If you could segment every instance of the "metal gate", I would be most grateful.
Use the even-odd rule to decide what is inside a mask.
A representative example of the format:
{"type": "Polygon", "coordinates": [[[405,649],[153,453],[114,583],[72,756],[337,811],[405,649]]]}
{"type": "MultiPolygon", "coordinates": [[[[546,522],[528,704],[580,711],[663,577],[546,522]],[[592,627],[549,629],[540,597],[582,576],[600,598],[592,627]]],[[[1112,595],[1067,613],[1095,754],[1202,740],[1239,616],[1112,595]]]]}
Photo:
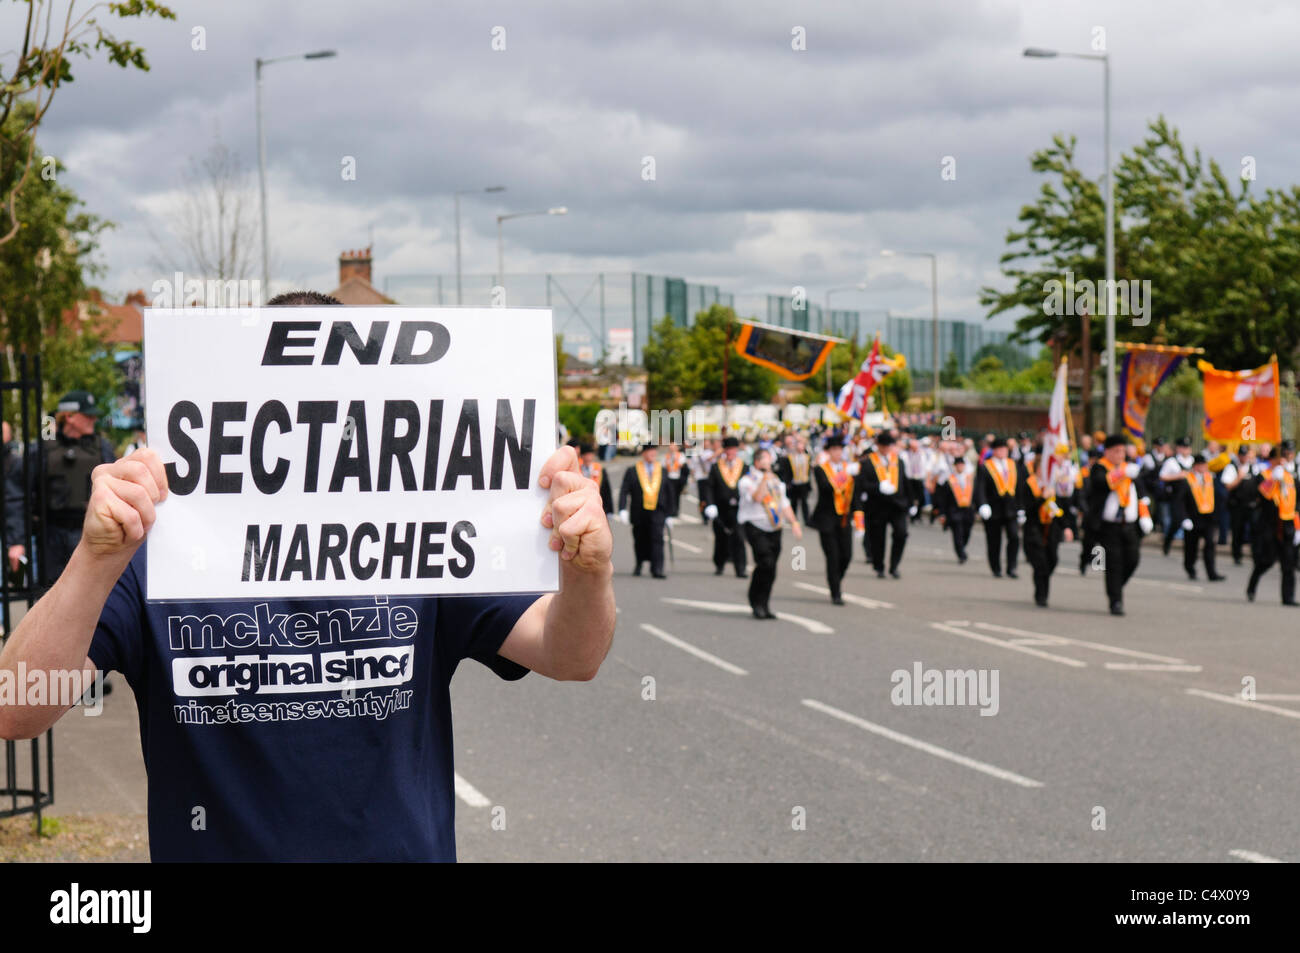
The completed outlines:
{"type": "MultiPolygon", "coordinates": [[[[33,499],[25,488],[42,485],[45,467],[41,407],[42,390],[40,357],[14,356],[15,380],[8,379],[10,362],[0,360],[0,407],[12,412],[14,419],[10,419],[15,443],[22,451],[19,455],[11,454],[8,447],[3,448],[4,472],[3,504],[7,514],[11,508],[21,509],[21,540],[8,538],[7,519],[0,519],[0,598],[0,647],[16,625],[16,616],[29,610],[43,591],[35,568],[46,550],[44,536],[45,514],[33,512],[33,499]],[[20,541],[26,548],[28,562],[15,573],[9,569],[8,547],[20,541]]],[[[29,813],[35,816],[36,830],[40,832],[42,811],[54,803],[53,732],[51,728],[43,737],[21,742],[3,741],[3,777],[0,782],[0,818],[29,813]]],[[[26,685],[14,683],[15,694],[25,691],[26,685]]],[[[43,510],[45,494],[38,494],[43,510]]]]}

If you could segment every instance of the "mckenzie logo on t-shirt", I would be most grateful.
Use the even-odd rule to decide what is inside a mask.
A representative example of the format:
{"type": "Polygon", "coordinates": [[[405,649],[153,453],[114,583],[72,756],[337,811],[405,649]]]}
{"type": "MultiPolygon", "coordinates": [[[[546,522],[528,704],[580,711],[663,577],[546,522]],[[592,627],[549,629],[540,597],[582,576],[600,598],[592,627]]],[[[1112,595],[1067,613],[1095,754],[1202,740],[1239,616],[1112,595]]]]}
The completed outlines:
{"type": "Polygon", "coordinates": [[[382,720],[393,711],[410,707],[412,691],[393,688],[412,681],[414,665],[414,636],[419,624],[417,611],[409,605],[389,605],[385,597],[376,597],[375,604],[295,612],[273,612],[270,603],[258,603],[249,611],[168,616],[168,647],[179,654],[171,662],[173,692],[177,699],[191,699],[174,707],[177,722],[201,724],[367,716],[382,720]],[[337,698],[308,701],[278,701],[266,697],[306,693],[339,693],[337,698]],[[357,694],[357,689],[390,688],[389,692],[357,694]]]}

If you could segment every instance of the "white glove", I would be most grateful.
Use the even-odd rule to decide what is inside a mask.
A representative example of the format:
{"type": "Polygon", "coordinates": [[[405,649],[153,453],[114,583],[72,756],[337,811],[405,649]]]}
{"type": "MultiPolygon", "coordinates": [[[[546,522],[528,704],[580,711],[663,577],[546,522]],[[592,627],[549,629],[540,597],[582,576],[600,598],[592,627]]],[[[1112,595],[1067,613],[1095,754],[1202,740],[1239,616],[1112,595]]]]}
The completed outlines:
{"type": "Polygon", "coordinates": [[[665,520],[665,524],[667,528],[671,530],[674,524],[674,517],[667,517],[665,520]]]}
{"type": "MultiPolygon", "coordinates": [[[[854,529],[853,534],[853,539],[856,541],[861,541],[865,536],[865,530],[858,529],[854,529]]],[[[1297,537],[1300,538],[1300,531],[1297,531],[1297,537]]]]}
{"type": "Polygon", "coordinates": [[[1293,536],[1293,545],[1300,546],[1300,530],[1296,530],[1293,536]]]}
{"type": "Polygon", "coordinates": [[[897,492],[897,487],[890,481],[886,480],[879,483],[879,492],[885,495],[892,495],[897,492]]]}
{"type": "Polygon", "coordinates": [[[860,471],[860,464],[856,462],[851,462],[846,465],[846,472],[852,476],[857,476],[860,471]]]}
{"type": "Polygon", "coordinates": [[[621,523],[628,524],[630,521],[630,513],[628,509],[619,510],[618,517],[621,523]]]}
{"type": "Polygon", "coordinates": [[[1184,519],[1181,524],[1181,528],[1185,531],[1191,531],[1193,528],[1193,523],[1191,519],[1184,519]]]}
{"type": "Polygon", "coordinates": [[[1027,518],[1026,514],[1024,510],[1018,510],[1016,518],[1018,525],[1022,525],[1026,522],[1027,518]]]}
{"type": "Polygon", "coordinates": [[[979,507],[978,513],[981,518],[986,521],[992,518],[992,510],[990,504],[984,504],[979,507]]]}
{"type": "Polygon", "coordinates": [[[718,510],[716,506],[717,505],[709,504],[705,509],[703,514],[705,518],[710,520],[715,519],[718,515],[718,510]]]}
{"type": "Polygon", "coordinates": [[[918,511],[918,507],[916,505],[912,505],[908,510],[909,516],[913,516],[917,515],[918,511]]]}
{"type": "Polygon", "coordinates": [[[1280,465],[1276,465],[1270,473],[1270,476],[1273,481],[1282,481],[1285,473],[1284,468],[1280,465]]]}
{"type": "Polygon", "coordinates": [[[1150,516],[1142,516],[1139,520],[1139,525],[1144,535],[1145,534],[1150,534],[1154,528],[1154,522],[1150,516]]]}
{"type": "Polygon", "coordinates": [[[1138,477],[1141,471],[1141,466],[1135,462],[1133,463],[1129,463],[1125,468],[1125,475],[1130,479],[1134,479],[1138,477]]]}

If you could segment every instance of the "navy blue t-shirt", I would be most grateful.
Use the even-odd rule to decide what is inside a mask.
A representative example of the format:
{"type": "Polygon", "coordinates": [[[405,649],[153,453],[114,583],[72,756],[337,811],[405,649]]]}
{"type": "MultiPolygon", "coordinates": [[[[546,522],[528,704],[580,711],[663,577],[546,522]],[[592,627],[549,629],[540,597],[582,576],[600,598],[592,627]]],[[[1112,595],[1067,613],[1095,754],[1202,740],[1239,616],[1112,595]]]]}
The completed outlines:
{"type": "Polygon", "coordinates": [[[496,654],[517,620],[538,596],[448,597],[395,597],[171,603],[145,601],[145,546],[141,546],[104,605],[88,655],[101,671],[121,671],[136,695],[148,785],[148,823],[153,861],[368,860],[455,861],[452,727],[449,683],[459,661],[475,658],[506,679],[520,679],[528,670],[496,654]]]}

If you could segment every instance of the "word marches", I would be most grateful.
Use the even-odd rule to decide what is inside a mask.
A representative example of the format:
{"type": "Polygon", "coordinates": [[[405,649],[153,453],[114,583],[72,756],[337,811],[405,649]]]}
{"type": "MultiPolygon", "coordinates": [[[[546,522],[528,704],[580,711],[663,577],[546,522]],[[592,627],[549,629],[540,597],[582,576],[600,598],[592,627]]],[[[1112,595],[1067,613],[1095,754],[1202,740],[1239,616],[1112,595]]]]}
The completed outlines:
{"type": "Polygon", "coordinates": [[[199,725],[280,722],[342,718],[368,717],[381,721],[394,711],[404,711],[410,708],[414,691],[394,688],[384,695],[368,692],[354,697],[299,701],[242,702],[231,699],[219,704],[202,704],[192,699],[186,704],[174,706],[174,717],[177,723],[199,725]]]}
{"type": "Polygon", "coordinates": [[[120,890],[82,890],[77,882],[73,882],[68,890],[57,890],[51,893],[50,923],[58,925],[103,924],[130,924],[134,933],[148,933],[151,928],[152,891],[148,889],[120,890]]]}
{"type": "Polygon", "coordinates": [[[1111,312],[1117,316],[1132,317],[1134,326],[1145,326],[1149,323],[1152,293],[1150,280],[1116,279],[1095,282],[1089,279],[1075,280],[1073,271],[1067,271],[1065,280],[1049,279],[1043,286],[1044,295],[1043,312],[1049,316],[1074,315],[1106,315],[1111,312]],[[1117,304],[1123,307],[1116,309],[1117,304]]]}
{"type": "Polygon", "coordinates": [[[891,702],[897,706],[980,706],[980,716],[993,716],[999,712],[999,670],[955,670],[923,669],[922,662],[916,661],[911,671],[900,669],[891,674],[891,702]]]}
{"type": "Polygon", "coordinates": [[[151,307],[162,309],[200,307],[223,310],[262,306],[262,290],[261,281],[257,279],[246,279],[230,280],[186,278],[183,273],[178,271],[171,278],[155,280],[151,287],[151,307]]]}
{"type": "Polygon", "coordinates": [[[248,401],[215,401],[205,413],[194,401],[180,400],[171,407],[167,423],[168,442],[182,462],[166,464],[169,491],[185,497],[200,489],[207,494],[238,494],[244,491],[246,473],[258,493],[271,495],[284,489],[295,466],[300,470],[293,483],[305,493],[319,492],[324,436],[329,431],[333,460],[325,492],[338,493],[350,485],[360,492],[388,492],[397,482],[404,491],[456,491],[465,482],[474,491],[502,489],[507,458],[514,489],[527,489],[531,470],[536,400],[524,399],[521,417],[517,422],[509,400],[497,399],[494,415],[484,436],[477,399],[464,399],[459,409],[447,452],[443,453],[444,401],[429,400],[425,414],[414,400],[383,400],[381,409],[362,400],[351,400],[344,415],[337,400],[298,401],[293,412],[280,400],[265,401],[251,416],[248,401]],[[293,447],[299,452],[268,462],[268,441],[293,447]],[[194,435],[207,430],[205,454],[194,435]],[[371,433],[379,433],[377,452],[371,453],[371,433]],[[483,445],[490,442],[490,461],[485,457],[483,445]],[[225,468],[232,458],[237,469],[225,468]],[[380,419],[369,419],[368,409],[380,419]]]}
{"type": "Polygon", "coordinates": [[[367,580],[378,574],[381,579],[411,579],[413,568],[417,579],[442,578],[445,570],[455,579],[467,578],[473,571],[475,560],[474,550],[467,540],[476,536],[474,524],[462,519],[453,525],[449,536],[451,546],[461,558],[442,561],[448,523],[429,522],[401,524],[386,523],[382,536],[381,556],[362,552],[362,545],[378,546],[381,541],[380,529],[373,523],[363,522],[351,530],[343,523],[327,523],[320,525],[315,535],[314,562],[312,534],[307,524],[296,524],[288,544],[283,565],[277,573],[283,530],[280,524],[267,524],[263,543],[263,526],[247,525],[241,581],[291,581],[297,574],[305,581],[345,580],[351,578],[367,580]],[[344,568],[346,554],[350,576],[344,568]]]}
{"type": "Polygon", "coordinates": [[[18,661],[16,672],[6,669],[0,670],[0,708],[11,706],[49,706],[68,707],[80,704],[84,706],[85,715],[93,717],[101,714],[103,709],[103,675],[98,672],[92,674],[83,669],[68,670],[28,669],[25,661],[18,661]]]}

